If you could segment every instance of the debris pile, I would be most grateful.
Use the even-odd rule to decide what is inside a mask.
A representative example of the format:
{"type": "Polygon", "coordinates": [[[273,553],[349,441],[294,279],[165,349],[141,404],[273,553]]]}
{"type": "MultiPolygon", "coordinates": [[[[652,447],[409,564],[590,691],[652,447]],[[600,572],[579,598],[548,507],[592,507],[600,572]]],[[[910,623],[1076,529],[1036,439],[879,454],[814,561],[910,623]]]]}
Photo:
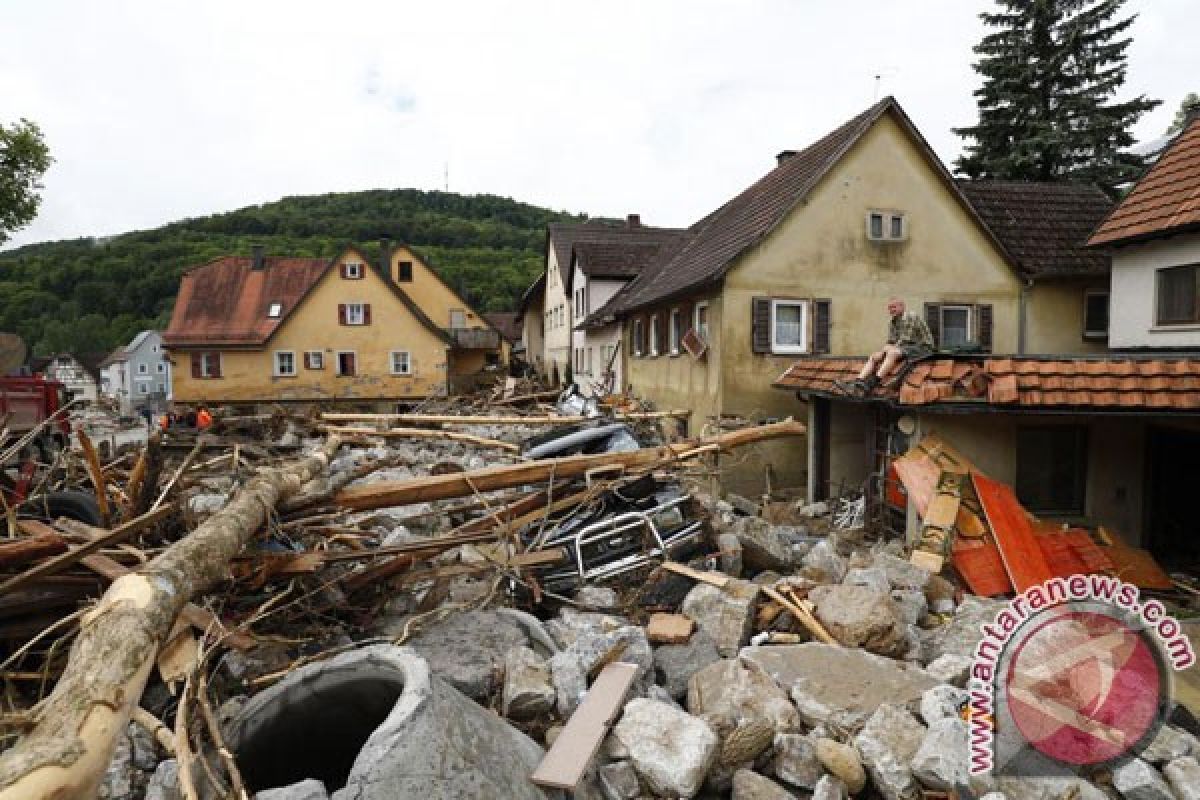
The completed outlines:
{"type": "MultiPolygon", "coordinates": [[[[0,796],[201,797],[318,798],[555,797],[564,789],[579,797],[884,798],[898,800],[999,791],[1012,800],[1048,796],[1036,781],[968,777],[964,687],[981,626],[1001,604],[965,593],[948,579],[911,560],[902,543],[850,525],[863,515],[819,503],[718,499],[711,491],[722,452],[804,432],[794,421],[738,429],[705,439],[670,441],[656,423],[677,414],[623,402],[620,410],[545,406],[548,396],[514,387],[405,414],[219,415],[210,433],[172,430],[111,461],[67,454],[58,480],[88,491],[108,509],[91,524],[50,516],[16,519],[3,549],[55,537],[58,549],[0,562],[7,748],[0,756],[0,796]]],[[[1166,727],[1141,761],[1068,788],[1082,796],[1194,796],[1200,742],[1183,727],[1166,727]]]]}

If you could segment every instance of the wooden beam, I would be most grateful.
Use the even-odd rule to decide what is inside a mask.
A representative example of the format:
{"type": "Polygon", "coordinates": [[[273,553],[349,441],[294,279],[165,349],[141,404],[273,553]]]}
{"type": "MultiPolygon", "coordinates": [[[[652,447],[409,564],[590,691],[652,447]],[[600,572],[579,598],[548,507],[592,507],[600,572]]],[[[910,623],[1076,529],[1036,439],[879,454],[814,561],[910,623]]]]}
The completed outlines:
{"type": "Polygon", "coordinates": [[[519,446],[512,443],[463,433],[425,428],[393,428],[382,430],[364,427],[321,426],[326,432],[346,436],[359,436],[378,437],[387,439],[396,438],[419,438],[460,441],[482,447],[501,449],[514,453],[519,451],[519,446]]]}
{"type": "Polygon", "coordinates": [[[472,471],[435,476],[426,476],[405,481],[383,482],[341,490],[336,496],[337,504],[356,510],[390,507],[464,496],[547,481],[581,477],[594,468],[619,466],[627,469],[658,465],[675,460],[698,447],[715,445],[724,450],[785,436],[804,435],[806,427],[793,419],[781,422],[748,428],[700,440],[687,441],[656,448],[645,448],[628,452],[580,455],[490,467],[472,471]]]}
{"type": "Polygon", "coordinates": [[[688,408],[662,411],[617,413],[611,417],[595,418],[570,415],[509,416],[466,415],[398,414],[379,414],[336,412],[321,413],[322,420],[329,422],[398,422],[415,424],[471,425],[564,425],[588,421],[642,420],[689,417],[692,413],[688,408]]]}
{"type": "Polygon", "coordinates": [[[84,454],[87,467],[93,486],[99,511],[104,525],[108,525],[111,519],[107,493],[107,485],[104,473],[94,446],[90,438],[81,426],[76,431],[77,437],[84,454]]]}

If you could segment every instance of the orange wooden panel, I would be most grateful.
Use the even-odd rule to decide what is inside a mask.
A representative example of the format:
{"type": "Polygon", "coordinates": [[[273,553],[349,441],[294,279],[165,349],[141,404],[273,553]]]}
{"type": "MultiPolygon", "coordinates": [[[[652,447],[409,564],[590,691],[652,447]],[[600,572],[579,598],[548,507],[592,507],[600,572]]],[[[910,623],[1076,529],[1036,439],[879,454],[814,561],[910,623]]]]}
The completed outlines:
{"type": "Polygon", "coordinates": [[[974,472],[972,476],[977,494],[1001,555],[1006,570],[1018,593],[1040,584],[1054,576],[1046,562],[1035,538],[1029,517],[1018,501],[1011,487],[974,472]]]}
{"type": "Polygon", "coordinates": [[[1104,549],[1113,563],[1113,573],[1123,580],[1144,589],[1170,590],[1175,588],[1170,577],[1148,551],[1117,543],[1104,549]]]}
{"type": "Polygon", "coordinates": [[[1008,576],[998,549],[990,539],[986,538],[966,545],[960,540],[955,543],[951,559],[954,567],[974,594],[987,597],[1012,593],[1012,584],[1008,576]]]}

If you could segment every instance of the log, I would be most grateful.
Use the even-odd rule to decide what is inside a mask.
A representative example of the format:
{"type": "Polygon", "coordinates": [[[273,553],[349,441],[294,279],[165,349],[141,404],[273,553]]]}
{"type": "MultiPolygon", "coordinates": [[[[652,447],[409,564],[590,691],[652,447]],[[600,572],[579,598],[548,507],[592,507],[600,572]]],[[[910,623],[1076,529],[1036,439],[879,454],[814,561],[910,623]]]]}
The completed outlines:
{"type": "MultiPolygon", "coordinates": [[[[61,553],[68,549],[66,541],[56,533],[48,529],[30,536],[7,541],[0,543],[0,568],[8,568],[17,566],[61,553]]],[[[19,526],[26,528],[25,521],[20,521],[19,526]]]]}
{"type": "Polygon", "coordinates": [[[657,448],[644,448],[629,452],[582,455],[490,467],[467,472],[425,477],[404,481],[383,482],[345,489],[336,495],[336,503],[354,510],[364,510],[405,505],[463,496],[547,481],[579,477],[599,467],[615,467],[634,468],[656,465],[678,459],[680,455],[701,447],[715,445],[724,451],[748,444],[782,437],[803,435],[806,429],[803,424],[790,419],[782,422],[748,428],[699,440],[685,441],[657,448]]]}
{"type": "Polygon", "coordinates": [[[326,432],[343,436],[364,436],[386,438],[423,438],[465,442],[481,447],[488,447],[506,450],[510,452],[519,452],[519,446],[515,444],[469,434],[425,428],[394,428],[383,430],[361,427],[322,426],[326,432]]]}
{"type": "Polygon", "coordinates": [[[597,418],[569,415],[512,416],[407,414],[379,414],[336,412],[322,413],[321,418],[328,422],[398,422],[414,424],[475,425],[564,425],[599,420],[643,420],[690,417],[692,411],[685,409],[661,411],[617,413],[611,417],[597,418]]]}
{"type": "Polygon", "coordinates": [[[182,608],[195,593],[220,581],[227,574],[229,562],[254,535],[281,497],[297,492],[302,484],[326,468],[341,442],[332,436],[320,451],[287,467],[263,470],[236,493],[231,502],[140,570],[115,581],[96,606],[83,617],[64,672],[50,695],[33,710],[30,729],[8,750],[0,755],[0,800],[23,800],[43,797],[70,800],[94,797],[114,751],[117,736],[122,734],[143,691],[158,650],[171,631],[182,608]]]}
{"type": "Polygon", "coordinates": [[[85,457],[85,461],[93,486],[99,511],[104,525],[108,525],[111,519],[107,493],[107,483],[95,448],[90,438],[81,426],[75,432],[85,457]]]}

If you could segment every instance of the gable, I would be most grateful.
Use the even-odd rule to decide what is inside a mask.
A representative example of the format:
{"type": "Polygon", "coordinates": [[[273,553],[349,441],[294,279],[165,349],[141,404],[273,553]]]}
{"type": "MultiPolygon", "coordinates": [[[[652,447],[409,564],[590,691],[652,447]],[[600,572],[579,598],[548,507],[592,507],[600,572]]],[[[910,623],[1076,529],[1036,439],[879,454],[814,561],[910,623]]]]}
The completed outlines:
{"type": "Polygon", "coordinates": [[[451,311],[464,311],[465,328],[490,328],[489,323],[440,277],[416,251],[405,245],[398,245],[392,249],[388,261],[388,276],[394,286],[406,294],[438,328],[447,328],[451,327],[451,311]],[[402,281],[402,267],[406,263],[412,279],[402,281]]]}

